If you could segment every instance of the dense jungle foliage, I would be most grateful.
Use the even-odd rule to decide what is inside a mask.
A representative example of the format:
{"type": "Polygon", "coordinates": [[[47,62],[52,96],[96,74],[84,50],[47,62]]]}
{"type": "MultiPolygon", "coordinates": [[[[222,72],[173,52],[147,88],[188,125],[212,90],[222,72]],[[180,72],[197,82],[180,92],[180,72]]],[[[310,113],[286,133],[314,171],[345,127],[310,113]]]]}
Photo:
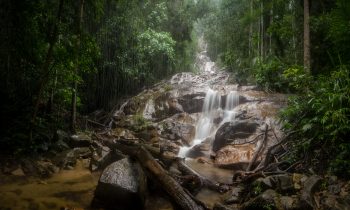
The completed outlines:
{"type": "Polygon", "coordinates": [[[267,91],[276,91],[294,94],[289,101],[288,107],[280,114],[287,132],[292,132],[293,148],[288,160],[304,162],[308,169],[335,172],[339,175],[346,176],[350,174],[350,144],[349,140],[350,122],[350,81],[349,77],[350,51],[350,2],[345,0],[307,1],[291,0],[287,1],[277,0],[270,1],[260,0],[241,1],[237,0],[222,0],[211,6],[209,14],[198,23],[201,27],[209,44],[209,53],[219,62],[235,75],[235,81],[241,84],[250,83],[256,84],[267,91]],[[309,49],[311,51],[310,68],[305,63],[305,33],[305,25],[302,24],[307,14],[310,16],[309,22],[310,38],[309,49]],[[309,10],[305,10],[305,3],[309,4],[309,10]]]}
{"type": "Polygon", "coordinates": [[[151,85],[160,80],[180,71],[191,71],[196,48],[196,40],[192,32],[193,22],[205,12],[205,1],[197,2],[190,0],[173,1],[159,0],[85,0],[75,1],[57,0],[53,1],[31,0],[16,1],[6,0],[0,2],[0,50],[0,71],[1,115],[1,147],[8,151],[27,148],[30,152],[46,148],[58,128],[68,129],[69,126],[74,133],[80,123],[76,113],[89,113],[98,109],[111,110],[121,98],[135,93],[143,88],[151,85]]]}
{"type": "Polygon", "coordinates": [[[281,119],[293,143],[287,161],[300,161],[313,170],[328,171],[345,176],[350,174],[350,144],[349,140],[350,94],[349,66],[350,62],[350,1],[346,0],[203,0],[83,0],[75,1],[57,0],[53,1],[31,0],[14,1],[4,0],[0,2],[0,70],[1,123],[0,144],[2,149],[12,152],[28,151],[32,152],[46,150],[57,129],[69,129],[73,132],[78,130],[84,115],[98,109],[109,111],[123,98],[136,93],[177,72],[192,71],[198,36],[204,35],[208,45],[208,51],[212,59],[234,75],[234,81],[240,84],[255,84],[267,91],[276,91],[291,94],[288,106],[281,114],[281,119]]]}

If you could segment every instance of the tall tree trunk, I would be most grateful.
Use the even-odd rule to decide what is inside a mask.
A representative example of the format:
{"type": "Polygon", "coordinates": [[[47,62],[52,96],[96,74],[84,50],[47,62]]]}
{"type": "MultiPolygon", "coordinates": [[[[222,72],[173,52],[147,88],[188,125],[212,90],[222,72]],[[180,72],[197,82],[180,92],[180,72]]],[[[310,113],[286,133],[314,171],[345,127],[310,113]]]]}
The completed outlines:
{"type": "Polygon", "coordinates": [[[310,44],[310,29],[309,4],[309,0],[304,0],[304,69],[309,72],[310,72],[311,65],[311,61],[310,44]]]}
{"type": "Polygon", "coordinates": [[[293,47],[294,63],[296,64],[298,63],[297,48],[297,41],[296,36],[297,32],[296,27],[297,23],[296,22],[296,14],[295,9],[296,11],[295,1],[293,0],[289,3],[292,5],[290,5],[292,17],[292,22],[291,20],[292,26],[292,39],[293,47]]]}
{"type": "MultiPolygon", "coordinates": [[[[249,32],[249,50],[248,54],[250,58],[252,57],[253,47],[253,21],[250,21],[249,32]]],[[[253,0],[250,0],[250,18],[252,18],[253,14],[253,0]]]]}
{"type": "Polygon", "coordinates": [[[261,44],[260,51],[261,49],[260,55],[261,53],[261,59],[263,62],[264,58],[264,32],[265,34],[264,25],[264,7],[263,2],[262,0],[260,4],[261,16],[261,27],[260,25],[261,29],[261,44]]]}
{"type": "MultiPolygon", "coordinates": [[[[273,17],[274,11],[273,13],[274,6],[272,1],[270,11],[270,21],[269,26],[270,28],[273,24],[273,17]]],[[[268,54],[271,55],[272,53],[272,34],[270,31],[269,38],[269,47],[268,54]]]]}
{"type": "Polygon", "coordinates": [[[74,78],[72,90],[71,112],[71,130],[74,134],[76,131],[76,117],[77,113],[76,109],[77,99],[77,81],[76,76],[77,78],[80,68],[80,57],[81,39],[81,35],[83,18],[84,0],[80,0],[77,19],[77,34],[76,53],[76,66],[74,74],[74,78]]]}
{"type": "MultiPolygon", "coordinates": [[[[261,25],[261,17],[260,15],[258,21],[257,26],[258,30],[257,47],[258,49],[257,54],[260,60],[261,54],[261,32],[262,34],[261,25]]],[[[260,7],[259,4],[258,7],[260,7]]]]}
{"type": "Polygon", "coordinates": [[[57,69],[55,69],[54,78],[53,87],[51,89],[50,99],[49,100],[48,113],[52,113],[54,101],[54,97],[56,90],[58,77],[57,79],[57,69]]]}

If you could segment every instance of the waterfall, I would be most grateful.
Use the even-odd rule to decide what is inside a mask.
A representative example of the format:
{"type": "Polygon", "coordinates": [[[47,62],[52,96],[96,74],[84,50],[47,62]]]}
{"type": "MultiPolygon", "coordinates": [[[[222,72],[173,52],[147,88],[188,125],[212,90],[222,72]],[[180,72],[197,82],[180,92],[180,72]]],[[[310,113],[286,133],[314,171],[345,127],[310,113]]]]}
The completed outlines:
{"type": "Polygon", "coordinates": [[[227,96],[226,101],[225,110],[231,110],[236,107],[239,103],[239,96],[237,92],[238,91],[230,91],[230,92],[227,96]]]}
{"type": "MultiPolygon", "coordinates": [[[[186,157],[188,151],[197,145],[200,144],[209,137],[213,136],[217,130],[223,123],[228,122],[233,120],[235,116],[234,108],[239,104],[239,96],[237,91],[232,91],[228,94],[226,98],[226,102],[224,110],[222,110],[221,105],[221,96],[219,92],[208,87],[204,101],[201,115],[196,125],[196,131],[195,135],[194,140],[191,146],[184,146],[180,148],[178,155],[180,157],[186,157]],[[218,119],[222,118],[221,122],[218,126],[218,119]]],[[[209,59],[206,49],[207,47],[202,37],[199,41],[200,46],[203,51],[197,55],[196,65],[200,70],[204,74],[212,78],[213,74],[217,73],[218,71],[216,64],[209,59]]],[[[206,84],[209,85],[208,80],[206,84]]],[[[175,82],[175,80],[171,82],[175,82]]]]}
{"type": "Polygon", "coordinates": [[[206,94],[206,95],[203,106],[203,111],[201,116],[196,126],[196,130],[195,139],[203,139],[207,137],[208,137],[212,130],[214,118],[218,116],[218,109],[220,108],[221,104],[221,98],[220,94],[216,91],[209,89],[206,94]]]}
{"type": "Polygon", "coordinates": [[[181,147],[179,152],[178,155],[180,157],[186,157],[187,152],[192,148],[197,145],[201,143],[209,136],[213,133],[214,125],[214,119],[219,116],[219,112],[221,108],[221,96],[218,92],[213,90],[209,88],[207,92],[205,97],[201,116],[196,126],[196,131],[195,138],[192,145],[188,147],[188,146],[181,147]]]}
{"type": "Polygon", "coordinates": [[[239,105],[239,96],[237,92],[238,91],[230,91],[226,98],[226,102],[224,112],[224,117],[221,123],[221,125],[225,123],[226,122],[232,121],[235,117],[235,112],[233,109],[237,106],[239,105]]]}
{"type": "MultiPolygon", "coordinates": [[[[202,143],[206,138],[216,133],[217,129],[215,125],[214,120],[220,116],[221,108],[221,96],[218,91],[215,91],[209,88],[205,97],[201,116],[196,125],[196,131],[195,138],[191,146],[187,146],[181,147],[178,156],[181,157],[185,157],[189,150],[191,150],[195,146],[202,143]]],[[[235,117],[235,113],[234,108],[239,105],[239,96],[237,91],[231,91],[226,98],[226,102],[225,107],[223,111],[224,115],[223,119],[220,124],[219,127],[226,122],[232,121],[235,117]]]]}

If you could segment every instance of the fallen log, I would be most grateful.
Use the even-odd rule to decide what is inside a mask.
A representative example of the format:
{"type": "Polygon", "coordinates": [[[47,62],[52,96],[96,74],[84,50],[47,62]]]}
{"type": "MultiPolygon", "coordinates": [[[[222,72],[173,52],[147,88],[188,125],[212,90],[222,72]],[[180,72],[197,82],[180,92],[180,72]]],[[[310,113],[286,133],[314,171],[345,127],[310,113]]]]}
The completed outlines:
{"type": "Polygon", "coordinates": [[[135,146],[125,145],[117,141],[115,143],[115,147],[126,154],[136,159],[140,164],[146,173],[149,178],[161,184],[160,185],[167,193],[178,206],[185,210],[200,210],[209,209],[205,205],[195,200],[189,192],[182,188],[180,184],[173,179],[152,156],[143,146],[135,146]]]}
{"type": "Polygon", "coordinates": [[[152,156],[158,159],[162,159],[162,160],[167,162],[171,162],[176,160],[176,157],[174,157],[162,154],[160,148],[154,147],[148,144],[143,143],[139,142],[141,140],[139,139],[111,139],[105,138],[102,136],[98,134],[94,134],[95,137],[104,145],[110,148],[111,149],[117,149],[118,145],[120,145],[120,144],[129,146],[138,147],[142,146],[143,147],[150,152],[152,156]]]}
{"type": "Polygon", "coordinates": [[[95,121],[89,119],[85,120],[88,121],[86,122],[94,125],[96,125],[102,128],[106,128],[106,126],[105,125],[95,121]]]}

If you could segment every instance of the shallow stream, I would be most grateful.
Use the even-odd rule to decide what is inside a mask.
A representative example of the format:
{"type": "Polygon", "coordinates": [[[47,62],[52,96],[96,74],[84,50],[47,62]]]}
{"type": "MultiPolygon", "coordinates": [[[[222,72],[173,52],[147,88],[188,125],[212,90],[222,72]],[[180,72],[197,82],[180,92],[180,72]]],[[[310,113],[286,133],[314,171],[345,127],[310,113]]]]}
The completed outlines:
{"type": "Polygon", "coordinates": [[[39,210],[62,209],[66,208],[78,210],[79,209],[88,209],[92,200],[94,191],[98,181],[99,173],[91,173],[82,161],[78,160],[76,167],[71,170],[63,170],[46,180],[36,179],[38,178],[16,177],[2,177],[0,183],[0,209],[22,210],[26,209],[35,210],[39,210]]]}

